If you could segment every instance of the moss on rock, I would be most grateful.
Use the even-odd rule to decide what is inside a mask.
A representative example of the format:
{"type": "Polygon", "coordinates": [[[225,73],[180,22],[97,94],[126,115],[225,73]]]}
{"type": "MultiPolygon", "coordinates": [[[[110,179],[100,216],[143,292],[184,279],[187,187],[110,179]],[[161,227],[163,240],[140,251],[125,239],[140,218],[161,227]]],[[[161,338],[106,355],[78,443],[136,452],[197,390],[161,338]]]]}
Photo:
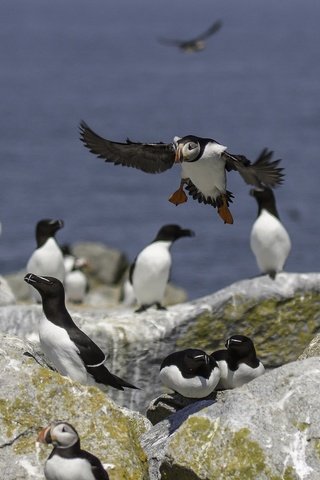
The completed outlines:
{"type": "Polygon", "coordinates": [[[190,417],[174,436],[169,446],[167,460],[163,463],[161,468],[162,480],[173,480],[179,478],[186,480],[279,480],[293,480],[297,478],[292,467],[287,467],[284,472],[274,472],[267,462],[264,451],[259,444],[250,438],[250,429],[242,428],[234,432],[219,425],[219,420],[214,421],[204,417],[190,417]]]}
{"type": "Polygon", "coordinates": [[[316,292],[298,292],[291,298],[285,298],[273,297],[260,301],[249,299],[238,294],[214,312],[201,314],[188,326],[184,334],[178,339],[177,344],[178,348],[186,348],[191,346],[205,349],[209,352],[223,347],[220,341],[235,333],[239,333],[253,337],[259,357],[269,366],[276,366],[296,359],[315,335],[320,326],[320,294],[316,292]]]}

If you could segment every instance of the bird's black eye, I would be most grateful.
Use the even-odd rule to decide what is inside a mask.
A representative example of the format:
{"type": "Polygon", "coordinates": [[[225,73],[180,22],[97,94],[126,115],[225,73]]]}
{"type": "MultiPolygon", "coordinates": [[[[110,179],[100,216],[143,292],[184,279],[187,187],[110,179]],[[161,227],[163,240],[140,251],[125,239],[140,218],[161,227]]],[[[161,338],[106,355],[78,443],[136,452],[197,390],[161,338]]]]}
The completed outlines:
{"type": "Polygon", "coordinates": [[[191,150],[194,148],[192,144],[189,143],[188,145],[188,149],[191,150]]]}
{"type": "Polygon", "coordinates": [[[62,427],[62,432],[66,432],[66,431],[65,427],[62,427]]]}

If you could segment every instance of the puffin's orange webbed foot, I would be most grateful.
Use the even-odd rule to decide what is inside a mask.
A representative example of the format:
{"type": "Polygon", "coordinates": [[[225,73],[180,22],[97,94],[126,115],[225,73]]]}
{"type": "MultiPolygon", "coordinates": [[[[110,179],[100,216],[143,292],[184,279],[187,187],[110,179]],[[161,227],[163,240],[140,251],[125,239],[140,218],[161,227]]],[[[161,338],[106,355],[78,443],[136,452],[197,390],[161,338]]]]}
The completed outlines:
{"type": "Polygon", "coordinates": [[[183,189],[183,187],[184,186],[180,185],[179,189],[172,194],[169,198],[168,200],[172,203],[176,205],[176,206],[183,203],[187,202],[188,199],[186,194],[183,189]]]}
{"type": "Polygon", "coordinates": [[[233,218],[231,213],[228,207],[227,200],[227,196],[224,194],[223,193],[220,197],[222,201],[222,203],[218,208],[218,213],[220,217],[224,220],[224,223],[231,224],[233,224],[233,218]]]}

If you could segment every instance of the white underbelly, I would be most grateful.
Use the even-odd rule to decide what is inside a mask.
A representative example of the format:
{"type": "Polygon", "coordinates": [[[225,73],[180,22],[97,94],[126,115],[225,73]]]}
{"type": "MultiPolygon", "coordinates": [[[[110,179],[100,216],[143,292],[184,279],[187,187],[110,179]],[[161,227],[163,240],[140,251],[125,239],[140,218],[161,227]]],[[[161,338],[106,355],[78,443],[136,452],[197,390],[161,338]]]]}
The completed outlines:
{"type": "Polygon", "coordinates": [[[58,371],[61,375],[66,376],[73,380],[84,384],[88,384],[88,375],[86,370],[80,357],[77,349],[71,340],[65,329],[57,326],[50,322],[45,317],[40,321],[39,332],[40,345],[46,357],[58,371]]]}
{"type": "Polygon", "coordinates": [[[258,367],[254,369],[243,363],[239,365],[239,368],[235,371],[228,369],[226,361],[217,361],[220,369],[220,375],[221,375],[219,383],[217,387],[219,389],[232,389],[243,385],[258,377],[263,374],[265,371],[265,369],[261,362],[258,367]]]}
{"type": "Polygon", "coordinates": [[[171,365],[161,369],[159,376],[162,383],[167,387],[175,391],[188,398],[204,398],[213,392],[220,378],[220,372],[216,367],[212,372],[208,379],[201,376],[196,376],[192,378],[184,378],[177,366],[171,365]]]}
{"type": "Polygon", "coordinates": [[[250,237],[250,245],[256,259],[259,269],[263,272],[267,272],[271,271],[278,272],[282,271],[283,267],[291,249],[291,243],[290,238],[286,230],[278,219],[266,211],[263,211],[253,225],[250,237]]]}
{"type": "Polygon", "coordinates": [[[46,461],[45,468],[45,475],[48,480],[95,480],[95,477],[92,472],[91,466],[87,460],[79,458],[65,458],[55,455],[46,461]]]}
{"type": "Polygon", "coordinates": [[[216,199],[220,194],[226,192],[226,180],[225,161],[220,157],[216,157],[214,158],[202,159],[196,162],[182,162],[182,178],[189,178],[196,187],[201,191],[204,196],[216,199]]]}

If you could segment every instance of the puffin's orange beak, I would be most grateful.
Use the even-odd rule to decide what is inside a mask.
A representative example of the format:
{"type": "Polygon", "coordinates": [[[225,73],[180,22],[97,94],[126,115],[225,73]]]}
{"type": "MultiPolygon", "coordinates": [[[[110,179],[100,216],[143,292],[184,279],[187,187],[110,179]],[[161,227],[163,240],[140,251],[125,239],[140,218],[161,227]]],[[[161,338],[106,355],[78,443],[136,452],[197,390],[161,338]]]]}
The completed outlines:
{"type": "Polygon", "coordinates": [[[181,163],[182,151],[183,145],[181,144],[179,144],[176,150],[175,157],[175,163],[181,163]]]}
{"type": "Polygon", "coordinates": [[[47,443],[52,443],[52,439],[50,434],[50,430],[51,426],[49,424],[49,426],[42,429],[38,435],[37,440],[39,442],[49,444],[47,443]]]}

